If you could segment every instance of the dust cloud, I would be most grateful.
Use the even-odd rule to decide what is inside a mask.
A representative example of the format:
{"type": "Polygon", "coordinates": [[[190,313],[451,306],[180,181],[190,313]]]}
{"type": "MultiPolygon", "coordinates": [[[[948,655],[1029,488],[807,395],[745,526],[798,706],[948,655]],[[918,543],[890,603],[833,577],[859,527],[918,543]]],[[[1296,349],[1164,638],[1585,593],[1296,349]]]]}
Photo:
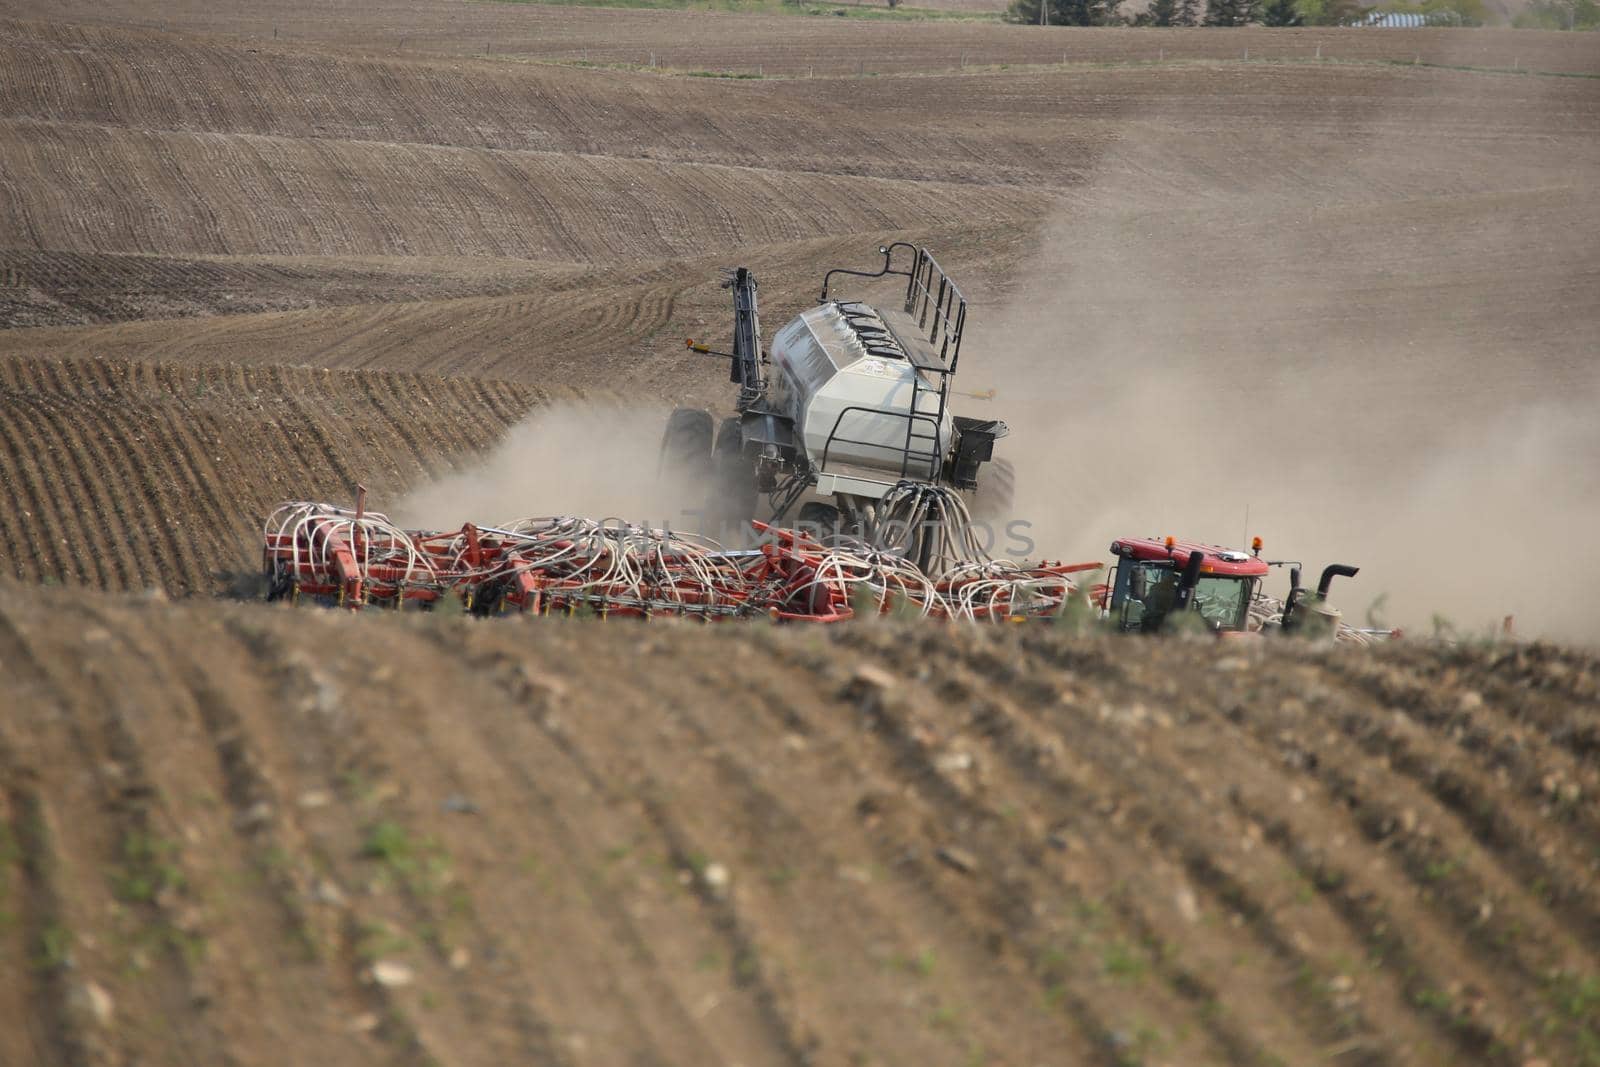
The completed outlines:
{"type": "MultiPolygon", "coordinates": [[[[1394,74],[1390,100],[1327,101],[1316,126],[1293,136],[1240,124],[1196,137],[1189,117],[1159,110],[1127,117],[1082,189],[1042,226],[1034,255],[1015,270],[1010,287],[981,306],[968,336],[964,389],[997,388],[993,409],[1014,431],[1000,447],[1018,466],[1017,508],[1044,553],[1105,560],[1113,537],[1165,535],[1241,547],[1260,534],[1270,559],[1303,561],[1308,581],[1334,561],[1361,566],[1359,577],[1335,584],[1333,598],[1352,622],[1373,620],[1432,634],[1436,616],[1460,633],[1485,633],[1513,615],[1518,634],[1600,644],[1600,368],[1593,357],[1600,348],[1600,220],[1592,206],[1594,152],[1581,138],[1532,140],[1513,124],[1476,130],[1468,120],[1415,122],[1418,113],[1445,114],[1487,82],[1394,74]]],[[[1530,82],[1517,90],[1533,116],[1558,105],[1553,88],[1530,82]]],[[[1280,570],[1268,583],[1280,595],[1288,579],[1280,570]]]]}
{"type": "Polygon", "coordinates": [[[687,502],[703,496],[704,488],[678,484],[659,469],[659,446],[669,409],[650,405],[621,407],[597,402],[566,401],[537,409],[516,427],[480,462],[428,482],[405,497],[391,516],[406,528],[455,529],[467,521],[492,526],[523,518],[565,515],[694,529],[681,518],[687,502]]]}
{"type": "MultiPolygon", "coordinates": [[[[1370,264],[1393,241],[1340,213],[1317,219],[1300,210],[1256,206],[1201,218],[1089,213],[1050,230],[1015,299],[972,332],[985,353],[967,388],[996,386],[995,414],[1008,420],[1013,435],[1000,446],[1017,465],[1017,508],[1044,554],[1110,561],[1105,548],[1115,536],[1173,536],[1242,548],[1260,534],[1267,558],[1303,561],[1309,581],[1333,561],[1359,565],[1360,576],[1334,585],[1335,601],[1358,626],[1366,619],[1427,634],[1444,624],[1459,633],[1486,633],[1514,615],[1516,632],[1589,643],[1600,641],[1600,573],[1593,541],[1600,526],[1600,373],[1581,355],[1583,333],[1563,334],[1556,323],[1510,348],[1491,326],[1499,306],[1450,263],[1455,217],[1434,224],[1406,268],[1440,284],[1389,294],[1370,264]]],[[[1526,309],[1505,300],[1504,318],[1516,325],[1526,309]]],[[[1281,596],[1288,576],[1279,570],[1267,586],[1281,596]]]]}

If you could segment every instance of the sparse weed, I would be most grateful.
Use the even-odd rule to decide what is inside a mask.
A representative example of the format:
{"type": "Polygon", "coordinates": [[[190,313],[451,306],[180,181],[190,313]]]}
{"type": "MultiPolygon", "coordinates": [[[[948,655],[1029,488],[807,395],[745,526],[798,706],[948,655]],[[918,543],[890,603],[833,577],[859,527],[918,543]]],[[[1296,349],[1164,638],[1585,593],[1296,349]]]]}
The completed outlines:
{"type": "Polygon", "coordinates": [[[1463,861],[1461,857],[1446,857],[1432,860],[1426,863],[1423,872],[1425,879],[1431,882],[1447,879],[1462,867],[1463,861]]]}
{"type": "Polygon", "coordinates": [[[1133,983],[1142,981],[1149,966],[1133,946],[1122,940],[1116,940],[1109,944],[1104,951],[1102,962],[1105,973],[1122,981],[1133,983]]]}
{"type": "Polygon", "coordinates": [[[118,942],[129,954],[128,968],[135,974],[144,971],[151,953],[174,951],[190,964],[199,960],[205,952],[205,940],[201,935],[179,929],[164,921],[141,923],[118,935],[118,942]]]}
{"type": "Polygon", "coordinates": [[[357,957],[364,962],[369,963],[382,957],[394,955],[408,951],[411,947],[410,941],[400,932],[382,921],[368,921],[360,924],[354,946],[357,957]]]}
{"type": "Polygon", "coordinates": [[[937,964],[936,952],[930,947],[925,947],[914,956],[894,955],[888,962],[894,968],[922,978],[928,978],[934,974],[937,964]]]}
{"type": "Polygon", "coordinates": [[[1384,620],[1389,594],[1385,592],[1378,595],[1372,600],[1365,612],[1365,623],[1368,629],[1382,630],[1390,628],[1384,620]]]}
{"type": "MultiPolygon", "coordinates": [[[[1091,580],[1099,573],[1099,569],[1079,576],[1078,583],[1062,604],[1056,619],[1057,624],[1071,634],[1085,634],[1096,628],[1100,622],[1098,612],[1089,599],[1088,586],[1091,580]]],[[[1101,629],[1110,629],[1107,625],[1101,629]]]]}
{"type": "MultiPolygon", "coordinates": [[[[20,862],[23,855],[22,849],[16,835],[8,824],[0,822],[0,875],[3,875],[20,862]]],[[[4,892],[7,887],[6,881],[0,881],[0,892],[4,892]]]]}
{"type": "Polygon", "coordinates": [[[38,943],[38,952],[35,962],[40,970],[51,971],[59,969],[67,965],[71,957],[72,935],[65,926],[57,922],[53,922],[46,925],[40,932],[38,943]]]}
{"type": "Polygon", "coordinates": [[[172,860],[178,850],[176,843],[141,831],[132,831],[122,841],[120,861],[110,877],[113,894],[124,903],[149,903],[162,893],[181,890],[185,883],[181,869],[172,860]]]}
{"type": "Polygon", "coordinates": [[[1141,1020],[1136,1020],[1132,1032],[1132,1047],[1142,1056],[1158,1053],[1164,1049],[1168,1043],[1164,1032],[1154,1024],[1141,1020]]]}
{"type": "Polygon", "coordinates": [[[866,584],[859,584],[850,592],[850,605],[855,619],[860,620],[876,618],[880,610],[876,595],[866,584]]]}
{"type": "Polygon", "coordinates": [[[1453,999],[1447,991],[1434,988],[1424,988],[1418,990],[1413,996],[1414,1003],[1420,1008],[1442,1014],[1452,1014],[1454,1009],[1453,999]]]}
{"type": "Polygon", "coordinates": [[[1600,976],[1561,972],[1549,979],[1544,990],[1545,999],[1552,1012],[1545,1025],[1546,1031],[1564,1033],[1581,1052],[1580,1063],[1588,1067],[1600,1064],[1600,976]]]}
{"type": "Polygon", "coordinates": [[[340,788],[349,798],[363,803],[369,800],[373,795],[375,787],[371,781],[359,768],[349,768],[340,772],[337,779],[340,788]]]}
{"type": "Polygon", "coordinates": [[[1075,908],[1079,920],[1091,929],[1097,928],[1103,923],[1105,914],[1105,905],[1098,901],[1084,899],[1078,901],[1075,908]]]}
{"type": "Polygon", "coordinates": [[[1316,886],[1311,879],[1307,878],[1297,868],[1287,867],[1285,874],[1286,881],[1293,887],[1293,897],[1296,903],[1304,905],[1314,900],[1316,893],[1316,886]]]}
{"type": "Polygon", "coordinates": [[[371,825],[363,845],[362,855],[382,864],[387,874],[395,879],[408,891],[419,896],[432,896],[445,888],[451,881],[451,859],[438,842],[427,838],[413,838],[402,824],[386,819],[371,825]]]}

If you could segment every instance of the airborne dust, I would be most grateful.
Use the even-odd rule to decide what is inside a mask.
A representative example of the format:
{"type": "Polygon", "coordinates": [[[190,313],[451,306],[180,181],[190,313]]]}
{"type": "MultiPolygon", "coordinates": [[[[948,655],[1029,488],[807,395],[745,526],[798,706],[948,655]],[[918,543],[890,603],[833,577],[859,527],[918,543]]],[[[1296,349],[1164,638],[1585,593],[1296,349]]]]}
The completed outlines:
{"type": "MultiPolygon", "coordinates": [[[[993,374],[974,373],[968,388],[997,387],[996,411],[1014,430],[1005,450],[1018,464],[1019,508],[1048,552],[1102,559],[1113,536],[1168,535],[1241,547],[1260,534],[1269,559],[1303,560],[1309,582],[1331,561],[1359,565],[1362,574],[1334,586],[1334,600],[1353,624],[1401,625],[1414,633],[1486,634],[1511,617],[1518,635],[1600,642],[1600,377],[1593,307],[1516,283],[1523,265],[1544,254],[1566,257],[1573,278],[1596,275],[1596,246],[1554,234],[1562,218],[1583,218],[1589,193],[1550,174],[1552,211],[1519,226],[1496,217],[1506,202],[1474,194],[1426,202],[1339,202],[1324,188],[1321,205],[1255,188],[1204,211],[1074,211],[1045,230],[1036,260],[1019,273],[1015,296],[974,325],[974,342],[993,374]]],[[[1357,170],[1339,191],[1348,198],[1376,179],[1357,170]]],[[[1280,568],[1267,587],[1281,596],[1289,581],[1280,568]]],[[[1392,156],[1373,149],[1363,162],[1392,156]]]]}
{"type": "Polygon", "coordinates": [[[658,451],[669,408],[656,405],[621,406],[596,402],[567,402],[541,407],[512,429],[480,464],[442,476],[412,492],[397,507],[392,518],[408,528],[452,529],[468,517],[485,526],[531,517],[574,516],[695,530],[694,514],[685,514],[686,502],[699,499],[705,488],[676,483],[659,468],[658,451]]]}
{"type": "MultiPolygon", "coordinates": [[[[1358,564],[1360,576],[1336,584],[1333,598],[1353,624],[1400,625],[1415,633],[1488,634],[1510,617],[1517,634],[1600,643],[1600,366],[1600,338],[1591,281],[1600,274],[1588,155],[1530,163],[1501,135],[1390,133],[1378,106],[1370,119],[1307,135],[1302,143],[1243,144],[1234,169],[1216,167],[1215,148],[1161,115],[1130,116],[1080,193],[1041,225],[1036,251],[1005,280],[962,276],[960,254],[942,257],[974,301],[958,389],[999,391],[993,402],[958,400],[956,412],[1005,418],[1013,432],[1000,448],[1018,467],[1017,517],[1029,523],[1037,555],[1104,561],[1113,536],[1165,534],[1239,547],[1262,535],[1267,559],[1303,561],[1308,583],[1330,562],[1358,564]]],[[[517,429],[483,466],[414,493],[397,518],[446,527],[470,516],[572,513],[694,525],[681,502],[698,498],[693,487],[663,485],[654,462],[666,408],[546,408],[517,429]]],[[[1267,587],[1281,596],[1288,574],[1277,569],[1267,587]]],[[[1396,94],[1417,91],[1397,73],[1396,94]]]]}

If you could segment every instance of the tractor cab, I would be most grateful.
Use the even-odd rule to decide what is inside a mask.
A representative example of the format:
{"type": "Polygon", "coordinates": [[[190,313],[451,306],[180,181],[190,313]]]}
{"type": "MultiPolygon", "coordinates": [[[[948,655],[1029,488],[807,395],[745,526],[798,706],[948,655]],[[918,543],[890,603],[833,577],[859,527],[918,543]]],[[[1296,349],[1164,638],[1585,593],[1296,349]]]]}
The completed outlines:
{"type": "Polygon", "coordinates": [[[1177,540],[1170,537],[1163,540],[1136,538],[1118,539],[1109,548],[1117,560],[1100,603],[1118,629],[1130,632],[1156,632],[1177,615],[1193,612],[1212,633],[1248,633],[1250,605],[1268,571],[1267,562],[1248,552],[1177,540]]]}

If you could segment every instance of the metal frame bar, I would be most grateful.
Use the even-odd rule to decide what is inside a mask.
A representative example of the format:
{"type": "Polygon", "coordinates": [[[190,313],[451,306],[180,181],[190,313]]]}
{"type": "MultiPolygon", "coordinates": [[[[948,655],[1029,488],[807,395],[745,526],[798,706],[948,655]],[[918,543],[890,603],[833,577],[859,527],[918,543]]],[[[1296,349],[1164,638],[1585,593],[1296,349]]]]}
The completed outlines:
{"type": "Polygon", "coordinates": [[[910,477],[910,464],[913,457],[928,460],[930,468],[929,479],[937,479],[942,459],[942,452],[939,429],[940,419],[927,413],[907,412],[861,405],[852,405],[842,409],[836,418],[835,423],[826,440],[819,471],[827,474],[828,458],[834,442],[901,452],[901,465],[900,474],[902,478],[910,477]],[[845,416],[853,412],[884,415],[908,420],[908,444],[903,448],[877,442],[838,437],[840,426],[845,416]],[[911,449],[909,445],[911,427],[918,421],[932,423],[933,429],[934,451],[926,452],[911,449]]]}

